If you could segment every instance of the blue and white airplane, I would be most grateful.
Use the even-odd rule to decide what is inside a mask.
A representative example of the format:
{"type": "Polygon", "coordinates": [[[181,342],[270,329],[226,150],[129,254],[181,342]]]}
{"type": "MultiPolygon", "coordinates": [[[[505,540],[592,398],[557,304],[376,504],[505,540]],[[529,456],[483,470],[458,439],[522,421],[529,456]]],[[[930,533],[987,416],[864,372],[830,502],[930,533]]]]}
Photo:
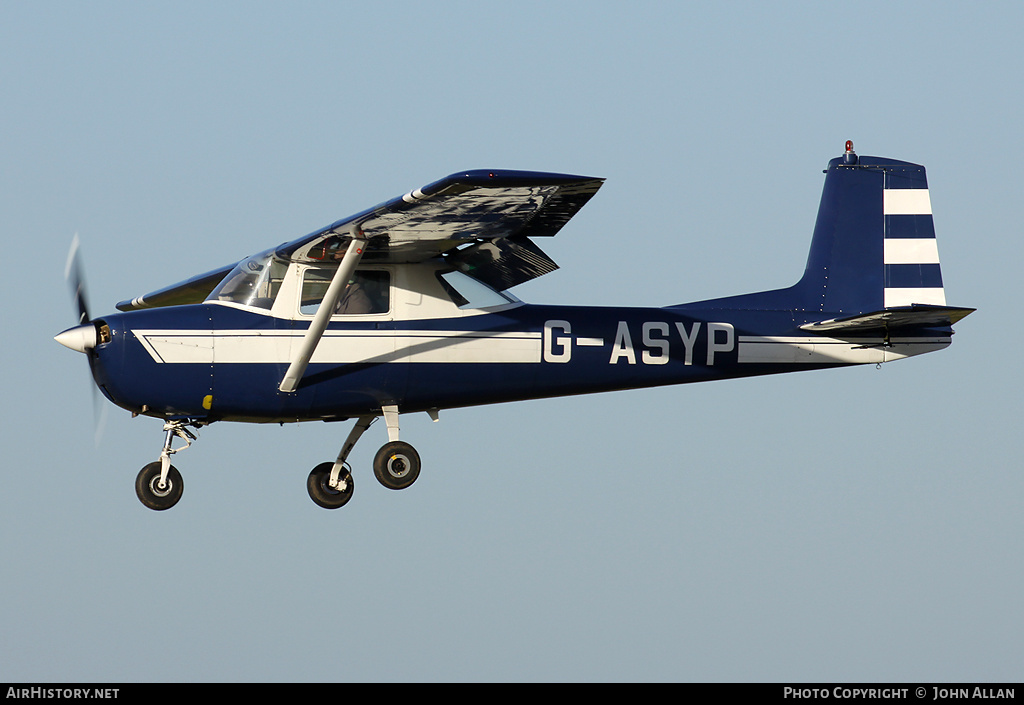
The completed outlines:
{"type": "Polygon", "coordinates": [[[558,268],[535,241],[555,235],[598,190],[604,179],[517,171],[471,171],[458,173],[241,261],[118,305],[119,313],[90,319],[76,257],[69,256],[69,273],[78,303],[79,325],[56,335],[57,342],[87,355],[95,383],[107,399],[134,414],[162,419],[165,438],[159,460],[146,465],[137,476],[136,491],[144,506],[165,510],[180,499],[184,482],[169,457],[191,445],[195,429],[220,421],[279,422],[356,420],[335,461],[318,464],[307,477],[308,494],[320,507],[339,508],[351,498],[354,484],[347,458],[357,440],[376,418],[384,417],[389,438],[373,459],[375,477],[387,488],[404,489],[416,481],[422,464],[414,447],[399,439],[399,413],[425,412],[436,420],[439,410],[501,402],[885,362],[946,348],[951,342],[953,324],[974,310],[946,305],[925,170],[921,165],[883,158],[858,156],[847,141],[845,154],[829,162],[805,273],[792,287],[658,308],[581,307],[525,304],[507,290],[558,268]]]}

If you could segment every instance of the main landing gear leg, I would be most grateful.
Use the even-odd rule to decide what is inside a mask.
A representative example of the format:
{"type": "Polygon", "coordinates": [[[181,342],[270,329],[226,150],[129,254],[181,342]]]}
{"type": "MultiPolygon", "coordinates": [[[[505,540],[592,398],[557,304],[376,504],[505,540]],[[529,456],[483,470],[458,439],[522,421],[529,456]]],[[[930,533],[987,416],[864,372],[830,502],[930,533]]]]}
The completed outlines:
{"type": "Polygon", "coordinates": [[[387,488],[397,490],[404,489],[413,484],[419,475],[421,464],[417,451],[409,444],[399,440],[398,406],[383,406],[382,411],[387,425],[389,442],[378,450],[373,463],[374,473],[379,482],[387,488]]]}
{"type": "Polygon", "coordinates": [[[376,416],[365,416],[358,419],[345,442],[335,462],[321,463],[312,470],[307,480],[307,490],[313,502],[324,508],[331,509],[339,508],[348,502],[353,493],[354,485],[350,469],[346,461],[349,454],[360,437],[376,418],[376,416]]]}
{"type": "Polygon", "coordinates": [[[169,421],[164,424],[165,440],[159,460],[143,467],[136,478],[136,492],[141,502],[149,508],[157,511],[169,509],[180,500],[183,490],[183,481],[179,472],[170,462],[170,455],[189,448],[197,436],[188,429],[189,425],[197,427],[201,425],[186,419],[169,421]],[[177,448],[171,447],[175,435],[185,441],[185,446],[177,448]]]}
{"type": "MultiPolygon", "coordinates": [[[[307,480],[307,490],[313,502],[322,507],[330,509],[339,508],[348,502],[352,495],[354,485],[347,459],[356,442],[376,419],[377,414],[359,418],[352,429],[335,461],[322,463],[311,471],[307,480]]],[[[388,430],[389,441],[377,452],[373,464],[375,477],[387,488],[397,490],[409,487],[418,477],[421,465],[419,455],[412,446],[399,440],[398,406],[388,405],[381,408],[388,430]]],[[[436,411],[430,414],[436,421],[436,411]]]]}

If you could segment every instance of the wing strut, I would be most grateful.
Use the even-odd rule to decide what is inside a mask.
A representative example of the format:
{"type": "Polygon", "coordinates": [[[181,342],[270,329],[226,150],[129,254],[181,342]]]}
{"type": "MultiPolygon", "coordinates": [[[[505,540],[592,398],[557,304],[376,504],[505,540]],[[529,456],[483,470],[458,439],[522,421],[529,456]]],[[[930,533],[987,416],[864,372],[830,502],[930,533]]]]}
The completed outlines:
{"type": "Polygon", "coordinates": [[[319,306],[306,334],[302,340],[279,387],[280,392],[290,393],[295,391],[338,303],[347,288],[350,279],[363,254],[365,241],[354,236],[341,261],[324,297],[319,306]]]}

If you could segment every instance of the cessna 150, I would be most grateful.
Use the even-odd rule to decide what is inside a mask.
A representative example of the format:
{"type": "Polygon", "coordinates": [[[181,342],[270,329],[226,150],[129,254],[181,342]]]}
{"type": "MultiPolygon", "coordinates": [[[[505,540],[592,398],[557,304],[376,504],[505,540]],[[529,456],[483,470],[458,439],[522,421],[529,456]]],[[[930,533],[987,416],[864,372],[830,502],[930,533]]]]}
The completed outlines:
{"type": "Polygon", "coordinates": [[[77,258],[69,256],[69,278],[77,299],[80,324],[55,336],[60,343],[87,355],[94,381],[107,399],[134,414],[163,419],[164,443],[159,459],[140,470],[135,489],[144,506],[161,511],[181,498],[183,481],[169,456],[191,446],[195,429],[219,421],[282,422],[356,420],[335,461],[315,466],[306,487],[316,505],[337,509],[351,498],[354,486],[347,458],[357,440],[376,418],[384,417],[389,439],[373,460],[374,475],[386,488],[404,489],[417,479],[422,464],[414,447],[399,439],[399,413],[425,412],[435,418],[441,409],[501,402],[891,361],[944,348],[950,344],[953,324],[974,310],[946,306],[925,170],[923,166],[885,158],[858,156],[847,141],[845,154],[829,161],[805,273],[792,287],[658,308],[577,307],[525,304],[507,290],[558,268],[534,240],[555,235],[599,189],[603,179],[547,173],[478,170],[458,173],[294,240],[178,284],[117,304],[121,312],[92,319],[87,310],[77,258]]]}

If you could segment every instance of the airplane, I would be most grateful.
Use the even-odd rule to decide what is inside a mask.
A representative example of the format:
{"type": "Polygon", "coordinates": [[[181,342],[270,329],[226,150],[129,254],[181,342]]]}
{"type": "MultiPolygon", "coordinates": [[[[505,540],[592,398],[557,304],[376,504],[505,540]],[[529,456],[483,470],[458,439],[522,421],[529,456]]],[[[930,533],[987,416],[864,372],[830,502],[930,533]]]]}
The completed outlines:
{"type": "Polygon", "coordinates": [[[167,510],[181,499],[184,483],[170,457],[192,445],[198,429],[222,421],[269,423],[355,420],[335,460],[316,465],[307,477],[307,493],[319,507],[338,509],[352,498],[354,484],[347,456],[371,423],[383,417],[389,438],[373,459],[374,476],[385,488],[407,489],[420,475],[421,459],[413,446],[400,439],[399,414],[426,413],[436,421],[441,410],[496,403],[886,362],[942,349],[950,345],[953,325],[976,309],[946,306],[925,167],[909,162],[857,155],[849,140],[843,155],[829,161],[804,275],[791,287],[653,308],[538,305],[521,302],[510,289],[559,268],[535,241],[554,236],[600,189],[602,178],[522,171],[478,170],[459,172],[306,235],[171,286],[117,304],[118,313],[90,318],[77,246],[72,246],[67,271],[79,317],[78,324],[56,336],[57,342],[87,355],[94,383],[108,400],[131,413],[163,420],[164,442],[158,460],[145,465],[136,478],[137,497],[150,510],[167,510]]]}

